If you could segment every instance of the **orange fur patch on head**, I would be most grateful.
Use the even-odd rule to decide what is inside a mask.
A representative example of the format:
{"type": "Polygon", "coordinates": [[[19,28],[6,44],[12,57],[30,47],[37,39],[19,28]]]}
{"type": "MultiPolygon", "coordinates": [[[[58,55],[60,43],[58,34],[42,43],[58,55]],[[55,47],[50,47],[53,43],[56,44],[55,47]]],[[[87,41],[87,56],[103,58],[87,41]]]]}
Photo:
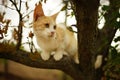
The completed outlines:
{"type": "Polygon", "coordinates": [[[44,16],[44,13],[42,8],[42,4],[40,3],[37,5],[36,6],[34,10],[34,21],[36,21],[39,17],[44,16]]]}

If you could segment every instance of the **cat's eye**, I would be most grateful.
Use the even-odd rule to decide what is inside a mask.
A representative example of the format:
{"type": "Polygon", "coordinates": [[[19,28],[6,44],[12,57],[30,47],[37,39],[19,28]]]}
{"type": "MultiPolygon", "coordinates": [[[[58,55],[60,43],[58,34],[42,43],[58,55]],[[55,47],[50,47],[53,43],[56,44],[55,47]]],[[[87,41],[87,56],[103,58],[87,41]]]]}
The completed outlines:
{"type": "Polygon", "coordinates": [[[47,23],[45,24],[46,28],[49,28],[49,24],[47,23]]]}
{"type": "Polygon", "coordinates": [[[54,25],[54,29],[56,29],[56,25],[54,25]]]}

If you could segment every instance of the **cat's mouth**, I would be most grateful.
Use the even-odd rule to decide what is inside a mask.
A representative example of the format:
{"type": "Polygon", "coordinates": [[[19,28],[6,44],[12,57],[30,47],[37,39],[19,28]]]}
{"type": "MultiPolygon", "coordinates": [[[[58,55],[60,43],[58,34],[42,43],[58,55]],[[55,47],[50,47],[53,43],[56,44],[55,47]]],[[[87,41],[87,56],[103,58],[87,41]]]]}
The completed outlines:
{"type": "Polygon", "coordinates": [[[56,35],[54,34],[56,33],[52,32],[47,36],[50,37],[54,37],[56,35]]]}
{"type": "Polygon", "coordinates": [[[54,37],[54,34],[50,34],[50,35],[47,36],[49,37],[54,37]]]}

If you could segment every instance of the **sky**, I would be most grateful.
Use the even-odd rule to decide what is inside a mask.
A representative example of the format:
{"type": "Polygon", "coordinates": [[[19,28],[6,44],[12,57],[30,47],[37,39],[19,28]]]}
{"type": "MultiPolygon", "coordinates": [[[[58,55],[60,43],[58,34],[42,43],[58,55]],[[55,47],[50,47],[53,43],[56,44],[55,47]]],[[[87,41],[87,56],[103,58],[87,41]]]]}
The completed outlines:
{"type": "MultiPolygon", "coordinates": [[[[46,3],[42,3],[43,5],[43,9],[46,16],[49,16],[54,14],[60,11],[64,5],[62,4],[62,0],[56,0],[58,1],[52,0],[47,0],[47,1],[46,3]]],[[[15,10],[12,10],[8,8],[3,8],[5,7],[0,5],[0,11],[0,12],[5,11],[6,11],[5,19],[6,17],[6,19],[10,19],[11,20],[11,24],[9,25],[13,26],[17,26],[19,21],[18,14],[15,10]]],[[[23,1],[22,6],[22,11],[23,15],[25,15],[32,11],[33,9],[34,11],[35,5],[35,4],[39,2],[39,0],[30,0],[29,1],[28,5],[29,5],[29,10],[27,11],[26,12],[25,7],[24,3],[25,4],[24,2],[28,1],[28,0],[21,0],[23,1]]],[[[65,22],[65,12],[61,11],[58,17],[57,16],[57,21],[58,23],[62,23],[65,22]]],[[[29,32],[31,32],[29,31],[33,29],[28,28],[24,28],[23,35],[24,35],[23,39],[23,43],[27,42],[28,31],[29,32]]],[[[75,17],[68,17],[67,25],[68,23],[68,25],[75,24],[76,24],[76,22],[75,17]]],[[[34,12],[30,13],[30,18],[27,24],[25,24],[25,26],[29,26],[28,24],[32,22],[33,20],[33,13],[34,12]]],[[[109,4],[108,0],[102,0],[99,2],[103,5],[109,5],[109,4]]],[[[105,21],[103,20],[105,19],[102,19],[98,27],[100,28],[98,29],[102,29],[103,26],[105,21]]],[[[11,2],[8,2],[7,6],[11,7],[9,6],[11,6],[11,2]]],[[[119,31],[117,31],[116,35],[117,37],[120,33],[119,31]]],[[[115,45],[114,41],[113,43],[112,41],[112,45],[115,45]]],[[[12,38],[10,36],[9,35],[8,39],[12,38]]],[[[11,8],[15,9],[14,6],[11,8]]],[[[12,31],[10,30],[11,31],[7,34],[11,34],[10,32],[12,31]]],[[[35,44],[37,47],[36,41],[35,44]]],[[[0,2],[1,5],[1,2],[2,0],[0,2]]]]}
{"type": "MultiPolygon", "coordinates": [[[[51,0],[47,0],[47,2],[46,3],[42,3],[43,5],[43,9],[46,16],[49,16],[54,14],[60,11],[64,5],[62,4],[62,0],[56,0],[58,1],[51,0]]],[[[3,8],[5,7],[0,5],[0,11],[6,11],[5,19],[6,17],[6,19],[10,19],[11,21],[11,25],[13,26],[17,26],[19,21],[18,14],[15,10],[12,10],[8,8],[3,8]]],[[[39,0],[29,0],[29,4],[28,2],[29,8],[29,9],[26,13],[25,3],[22,4],[22,8],[21,13],[22,11],[23,15],[25,15],[33,10],[34,10],[35,6],[35,4],[39,2],[39,0]]],[[[65,22],[65,15],[64,17],[65,13],[64,11],[61,11],[58,17],[57,16],[57,21],[58,23],[62,23],[65,22]]],[[[68,25],[75,24],[76,24],[76,22],[75,17],[68,17],[69,22],[68,20],[68,25]]],[[[30,13],[30,16],[29,23],[33,21],[33,13],[34,12],[30,13]]],[[[7,2],[9,3],[6,5],[10,7],[11,6],[11,2],[7,2]]],[[[24,2],[28,1],[28,0],[21,0],[24,2]]],[[[11,8],[15,9],[14,6],[11,8]]],[[[1,1],[0,3],[1,5],[1,1]]]]}

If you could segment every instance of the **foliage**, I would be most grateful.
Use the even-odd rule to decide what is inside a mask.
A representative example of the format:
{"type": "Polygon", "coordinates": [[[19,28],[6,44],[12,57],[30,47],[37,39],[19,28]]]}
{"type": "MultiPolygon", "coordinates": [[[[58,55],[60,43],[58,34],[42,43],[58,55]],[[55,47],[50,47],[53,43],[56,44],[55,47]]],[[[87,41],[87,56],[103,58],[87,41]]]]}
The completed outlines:
{"type": "Polygon", "coordinates": [[[117,52],[116,48],[114,47],[110,47],[109,56],[108,57],[108,61],[106,65],[104,67],[105,74],[109,80],[110,79],[112,78],[115,79],[119,79],[120,73],[120,52],[117,52]]]}
{"type": "MultiPolygon", "coordinates": [[[[116,45],[114,46],[109,47],[109,52],[107,60],[107,63],[104,67],[105,75],[107,76],[107,80],[115,79],[116,80],[120,79],[119,77],[120,75],[120,52],[118,50],[120,49],[118,47],[120,46],[119,41],[120,43],[120,36],[118,35],[119,36],[115,36],[115,38],[113,40],[114,43],[115,41],[116,45]]],[[[119,10],[117,10],[111,13],[111,18],[106,18],[106,20],[109,19],[107,20],[114,19],[110,24],[111,26],[117,29],[120,29],[120,14],[119,10]]],[[[107,12],[111,10],[113,6],[109,5],[102,5],[101,11],[102,10],[101,14],[103,14],[100,16],[105,17],[106,17],[106,14],[109,13],[107,12]]],[[[117,9],[115,7],[120,7],[118,3],[119,3],[120,1],[119,1],[114,4],[115,6],[114,9],[117,9]]]]}
{"type": "MultiPolygon", "coordinates": [[[[31,17],[30,16],[33,11],[33,10],[30,9],[29,5],[29,1],[25,1],[19,0],[21,1],[14,0],[16,1],[10,0],[3,1],[5,0],[3,0],[1,5],[0,6],[1,6],[5,9],[9,9],[14,12],[15,10],[18,14],[18,18],[16,19],[19,19],[18,25],[13,25],[15,24],[11,22],[11,20],[8,20],[3,17],[6,15],[6,12],[2,10],[1,9],[0,16],[0,40],[1,42],[5,42],[5,41],[9,43],[10,44],[14,44],[16,45],[17,43],[17,47],[15,48],[20,48],[18,47],[22,48],[24,44],[25,44],[29,45],[31,53],[32,51],[33,53],[34,48],[35,50],[33,43],[33,36],[34,36],[31,30],[32,24],[32,22],[30,20],[31,17]],[[23,30],[23,29],[27,28],[30,30],[28,31],[27,32],[28,36],[26,38],[27,41],[23,43],[22,39],[24,36],[23,34],[22,36],[23,30]],[[25,6],[25,10],[20,8],[24,8],[21,6],[25,6]],[[12,37],[9,39],[7,39],[7,36],[12,37]],[[10,30],[12,30],[11,32],[10,34],[10,30]],[[11,6],[8,6],[10,5],[11,3],[11,6]],[[9,5],[7,5],[8,3],[9,5]],[[12,23],[12,25],[10,24],[12,23]]],[[[24,33],[26,34],[25,31],[24,33]]]]}

